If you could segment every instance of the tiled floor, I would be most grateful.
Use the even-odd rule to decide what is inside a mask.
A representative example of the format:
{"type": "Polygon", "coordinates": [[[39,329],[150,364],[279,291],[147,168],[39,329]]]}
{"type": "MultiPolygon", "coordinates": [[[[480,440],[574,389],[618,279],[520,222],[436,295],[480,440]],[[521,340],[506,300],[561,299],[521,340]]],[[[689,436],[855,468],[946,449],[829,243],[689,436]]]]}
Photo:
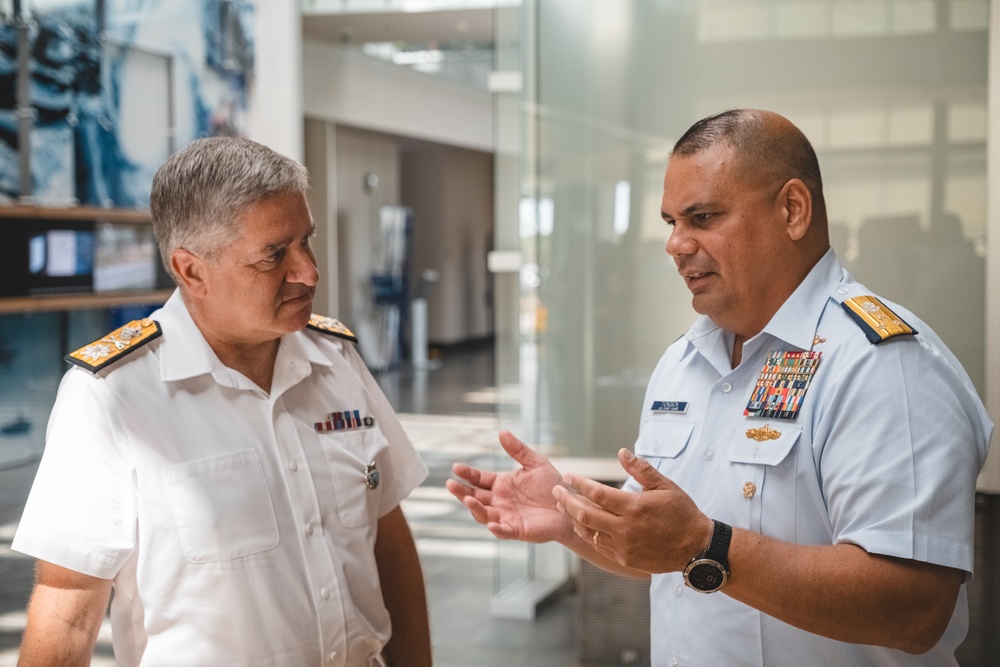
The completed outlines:
{"type": "MultiPolygon", "coordinates": [[[[532,621],[495,618],[490,613],[490,597],[494,592],[498,542],[470,518],[464,508],[444,490],[443,484],[455,459],[489,467],[498,461],[496,404],[509,394],[492,387],[492,355],[490,346],[474,346],[468,349],[445,351],[439,368],[416,375],[407,369],[383,373],[379,380],[430,470],[429,479],[403,504],[416,538],[427,581],[436,667],[575,667],[578,663],[576,644],[576,611],[574,595],[564,595],[532,621]]],[[[24,605],[31,587],[32,561],[10,551],[9,544],[36,466],[29,465],[0,472],[0,667],[14,667],[24,619],[24,605]]],[[[108,630],[103,629],[92,666],[113,667],[108,630]]],[[[505,562],[517,559],[520,545],[505,545],[505,562]]]]}

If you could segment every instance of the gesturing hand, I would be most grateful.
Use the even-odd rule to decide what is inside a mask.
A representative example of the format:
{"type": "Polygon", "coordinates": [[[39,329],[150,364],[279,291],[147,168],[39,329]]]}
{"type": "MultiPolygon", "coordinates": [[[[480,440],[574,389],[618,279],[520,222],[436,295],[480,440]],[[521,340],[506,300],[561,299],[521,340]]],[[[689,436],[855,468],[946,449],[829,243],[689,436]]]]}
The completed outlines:
{"type": "Polygon", "coordinates": [[[558,510],[552,492],[554,487],[562,483],[562,477],[547,458],[531,449],[506,430],[499,434],[500,443],[511,458],[522,466],[517,470],[500,473],[477,469],[463,464],[454,464],[452,470],[456,477],[465,482],[448,480],[445,487],[465,505],[477,522],[484,524],[491,533],[501,539],[515,539],[529,542],[564,541],[572,536],[572,526],[558,510]]]}
{"type": "Polygon", "coordinates": [[[578,535],[589,542],[598,553],[628,568],[648,573],[658,573],[680,570],[707,545],[711,538],[713,524],[678,485],[660,473],[647,462],[623,448],[618,455],[621,465],[644,489],[638,493],[623,491],[577,475],[565,475],[565,487],[554,487],[553,496],[578,535]]]}

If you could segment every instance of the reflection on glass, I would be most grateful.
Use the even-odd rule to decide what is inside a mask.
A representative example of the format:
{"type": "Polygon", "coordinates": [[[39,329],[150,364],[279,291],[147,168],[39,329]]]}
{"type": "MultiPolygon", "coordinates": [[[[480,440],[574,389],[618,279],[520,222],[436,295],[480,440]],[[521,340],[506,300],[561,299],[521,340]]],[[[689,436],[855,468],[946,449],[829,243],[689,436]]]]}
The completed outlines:
{"type": "Polygon", "coordinates": [[[660,354],[694,319],[689,297],[664,249],[668,231],[658,216],[663,174],[670,145],[694,120],[731,107],[761,107],[775,110],[799,125],[815,144],[823,171],[833,244],[845,266],[874,291],[913,310],[943,337],[982,390],[984,351],[988,2],[791,0],[592,3],[585,8],[566,0],[536,4],[536,67],[524,75],[532,95],[521,109],[524,125],[533,128],[527,196],[552,201],[552,233],[525,240],[540,281],[522,287],[522,308],[545,312],[546,327],[530,336],[540,367],[536,383],[521,390],[549,408],[534,414],[538,439],[577,455],[609,455],[634,441],[645,383],[660,354]],[[627,223],[620,218],[624,202],[620,183],[630,184],[627,223]]]}

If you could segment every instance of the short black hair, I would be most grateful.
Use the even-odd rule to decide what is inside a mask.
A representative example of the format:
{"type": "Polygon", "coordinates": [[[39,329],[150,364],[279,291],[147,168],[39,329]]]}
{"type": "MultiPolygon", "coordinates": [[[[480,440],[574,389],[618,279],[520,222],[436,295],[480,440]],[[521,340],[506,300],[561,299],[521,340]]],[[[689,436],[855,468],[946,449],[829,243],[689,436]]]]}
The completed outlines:
{"type": "Polygon", "coordinates": [[[770,112],[753,109],[732,109],[700,119],[688,129],[676,143],[670,155],[677,156],[690,156],[723,143],[733,148],[746,175],[756,177],[765,185],[782,184],[793,178],[801,179],[812,195],[814,214],[826,220],[826,212],[821,173],[817,156],[807,137],[794,124],[770,112]],[[779,118],[784,122],[773,122],[779,118]]]}

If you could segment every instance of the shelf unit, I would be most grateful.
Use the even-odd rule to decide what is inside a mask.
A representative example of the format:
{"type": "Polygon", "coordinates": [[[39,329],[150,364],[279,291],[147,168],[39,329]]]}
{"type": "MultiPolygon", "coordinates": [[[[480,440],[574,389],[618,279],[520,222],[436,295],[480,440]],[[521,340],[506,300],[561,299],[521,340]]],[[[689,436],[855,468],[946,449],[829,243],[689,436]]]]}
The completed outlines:
{"type": "MultiPolygon", "coordinates": [[[[126,290],[95,293],[71,293],[10,297],[0,298],[0,314],[62,311],[164,303],[174,289],[153,289],[149,290],[126,290]]],[[[99,222],[130,224],[148,224],[152,221],[148,211],[91,207],[49,207],[18,204],[14,205],[0,205],[0,231],[7,219],[70,220],[91,220],[99,222]]]]}

